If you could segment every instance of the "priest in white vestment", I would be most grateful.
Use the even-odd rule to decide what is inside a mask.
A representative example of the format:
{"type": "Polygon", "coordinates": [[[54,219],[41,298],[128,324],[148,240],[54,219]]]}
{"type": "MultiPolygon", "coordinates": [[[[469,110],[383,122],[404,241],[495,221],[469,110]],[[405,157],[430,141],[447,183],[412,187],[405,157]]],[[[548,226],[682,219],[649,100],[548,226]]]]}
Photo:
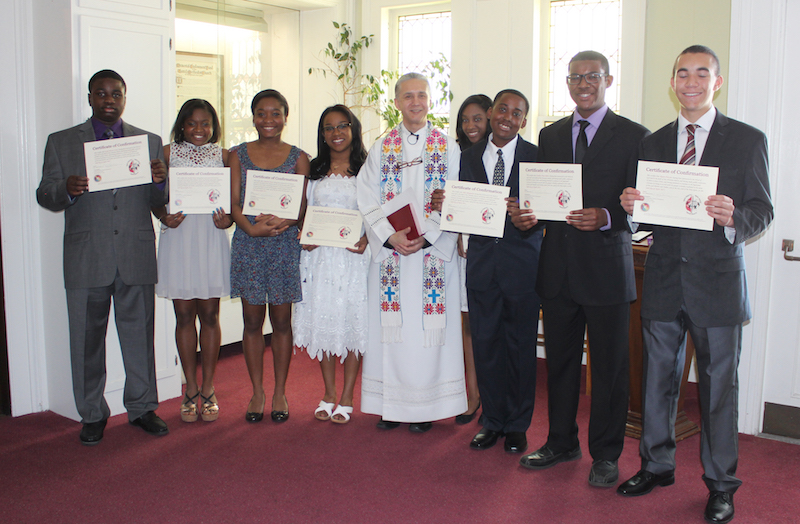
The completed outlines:
{"type": "Polygon", "coordinates": [[[400,78],[395,87],[395,104],[403,115],[403,121],[374,144],[357,178],[359,208],[364,218],[372,254],[369,278],[369,348],[363,359],[361,412],[382,416],[378,428],[391,429],[403,422],[410,423],[410,431],[423,432],[431,428],[430,422],[458,415],[467,410],[460,313],[460,286],[455,252],[457,235],[439,230],[440,213],[430,211],[430,195],[433,190],[443,187],[445,180],[458,180],[460,150],[455,141],[430,125],[427,115],[430,104],[430,89],[428,79],[418,73],[408,73],[400,78]],[[406,191],[412,191],[415,201],[422,207],[424,235],[412,240],[407,239],[407,230],[395,231],[381,206],[406,191]]]}

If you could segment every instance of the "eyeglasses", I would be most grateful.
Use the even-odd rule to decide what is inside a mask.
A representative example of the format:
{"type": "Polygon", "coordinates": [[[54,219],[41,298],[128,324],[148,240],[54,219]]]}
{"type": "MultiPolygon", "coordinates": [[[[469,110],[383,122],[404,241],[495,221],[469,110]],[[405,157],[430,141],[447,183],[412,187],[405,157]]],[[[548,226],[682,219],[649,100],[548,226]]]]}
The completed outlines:
{"type": "Polygon", "coordinates": [[[595,84],[599,83],[600,79],[609,75],[604,73],[600,73],[592,72],[594,73],[580,74],[571,74],[566,77],[568,85],[579,85],[584,78],[588,84],[595,84]]]}
{"type": "Polygon", "coordinates": [[[424,163],[423,162],[423,160],[421,156],[410,161],[404,162],[400,162],[396,165],[398,169],[402,169],[406,167],[410,167],[424,163]]]}
{"type": "Polygon", "coordinates": [[[334,130],[337,130],[342,132],[344,131],[352,125],[351,123],[342,123],[336,126],[327,126],[323,127],[323,132],[326,134],[330,134],[334,132],[334,130]]]}

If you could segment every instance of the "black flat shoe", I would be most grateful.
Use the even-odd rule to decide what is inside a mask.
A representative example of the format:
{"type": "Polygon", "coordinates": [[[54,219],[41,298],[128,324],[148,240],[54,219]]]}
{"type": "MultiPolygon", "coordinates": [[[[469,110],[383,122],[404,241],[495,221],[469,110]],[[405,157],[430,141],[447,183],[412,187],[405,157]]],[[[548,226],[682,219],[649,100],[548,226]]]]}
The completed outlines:
{"type": "Polygon", "coordinates": [[[83,424],[80,434],[80,440],[83,445],[92,446],[99,444],[103,437],[104,429],[107,423],[106,419],[96,422],[83,424]]]}
{"type": "Polygon", "coordinates": [[[256,411],[251,412],[251,411],[246,412],[245,416],[245,420],[250,423],[256,423],[262,421],[264,416],[264,406],[262,406],[262,410],[260,412],[256,411]]]}
{"type": "Polygon", "coordinates": [[[385,420],[381,418],[379,422],[376,425],[377,428],[383,430],[390,430],[399,427],[400,423],[391,421],[385,420]]]}
{"type": "Polygon", "coordinates": [[[263,412],[246,412],[245,417],[246,422],[255,423],[259,422],[263,420],[263,412]]]}
{"type": "Polygon", "coordinates": [[[416,433],[424,433],[432,429],[432,422],[424,422],[420,423],[411,423],[409,426],[409,431],[416,433]]]}
{"type": "Polygon", "coordinates": [[[481,406],[480,400],[478,405],[473,413],[470,414],[466,413],[455,416],[455,423],[460,425],[464,425],[470,423],[475,417],[477,413],[481,406]]]}
{"type": "Polygon", "coordinates": [[[286,402],[287,408],[286,410],[271,410],[271,420],[277,423],[282,423],[288,420],[289,416],[288,405],[288,401],[284,395],[284,401],[286,402]]]}
{"type": "Polygon", "coordinates": [[[129,421],[130,424],[141,428],[150,435],[161,436],[167,435],[169,431],[166,423],[156,415],[154,411],[150,411],[136,419],[129,421]]]}
{"type": "Polygon", "coordinates": [[[640,470],[637,474],[625,482],[619,485],[616,492],[624,496],[638,496],[648,494],[657,486],[668,486],[674,483],[675,479],[673,471],[667,472],[663,474],[657,474],[644,470],[640,470]]]}

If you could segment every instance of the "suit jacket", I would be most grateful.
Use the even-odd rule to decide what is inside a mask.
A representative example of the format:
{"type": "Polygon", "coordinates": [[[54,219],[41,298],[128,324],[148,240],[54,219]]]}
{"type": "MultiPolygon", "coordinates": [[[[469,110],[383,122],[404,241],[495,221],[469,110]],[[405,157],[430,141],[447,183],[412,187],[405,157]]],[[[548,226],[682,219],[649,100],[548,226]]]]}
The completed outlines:
{"type": "MultiPolygon", "coordinates": [[[[547,222],[540,259],[537,292],[542,298],[554,298],[562,288],[566,278],[573,301],[583,305],[598,306],[625,303],[636,299],[630,228],[627,215],[620,205],[619,197],[635,169],[639,143],[649,132],[646,128],[608,110],[582,160],[583,208],[599,207],[607,209],[611,217],[611,228],[606,231],[581,231],[563,222],[547,222]]],[[[572,115],[540,130],[538,161],[550,163],[573,163],[572,115]]]]}
{"type": "MultiPolygon", "coordinates": [[[[96,140],[92,122],[88,120],[80,125],[51,134],[46,144],[42,178],[37,194],[38,204],[53,211],[65,210],[64,254],[64,279],[66,288],[71,289],[106,286],[114,282],[117,270],[127,286],[157,283],[157,270],[155,252],[155,237],[149,208],[166,204],[166,189],[162,190],[153,183],[123,188],[114,191],[87,192],[73,199],[67,194],[66,181],[70,175],[86,176],[84,143],[96,140]]],[[[148,135],[150,158],[163,159],[162,141],[158,136],[127,124],[123,122],[123,136],[148,135]]]]}
{"type": "MultiPolygon", "coordinates": [[[[743,243],[766,229],[773,217],[773,208],[770,196],[766,137],[762,132],[748,125],[728,118],[718,110],[699,165],[719,167],[718,193],[732,197],[735,208],[733,217],[736,231],[733,245],[725,237],[723,228],[716,224],[711,232],[669,227],[654,227],[654,240],[646,260],[641,317],[659,321],[673,321],[684,302],[693,322],[701,327],[733,326],[742,323],[751,316],[747,292],[743,243]]],[[[641,142],[640,159],[677,163],[677,120],[662,128],[641,142]]]]}
{"type": "MultiPolygon", "coordinates": [[[[468,247],[466,284],[467,288],[482,291],[499,284],[502,292],[506,294],[518,294],[535,292],[537,268],[542,239],[542,226],[537,226],[527,231],[521,231],[513,225],[508,214],[504,213],[506,221],[503,238],[498,238],[475,235],[470,235],[468,247]]],[[[483,140],[462,152],[460,168],[460,180],[487,184],[491,183],[484,167],[482,157],[487,145],[487,140],[483,140]]],[[[516,148],[512,168],[507,184],[510,188],[510,196],[519,197],[519,162],[536,162],[537,147],[519,137],[516,148]]]]}

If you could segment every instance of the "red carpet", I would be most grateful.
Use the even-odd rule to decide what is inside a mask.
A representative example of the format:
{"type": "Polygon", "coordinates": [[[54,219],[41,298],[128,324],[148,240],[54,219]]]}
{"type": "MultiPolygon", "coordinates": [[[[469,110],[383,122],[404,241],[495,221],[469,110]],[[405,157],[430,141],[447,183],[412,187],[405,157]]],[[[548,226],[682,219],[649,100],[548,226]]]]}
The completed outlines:
{"type": "MultiPolygon", "coordinates": [[[[405,425],[387,432],[374,428],[378,418],[358,413],[358,387],[354,417],[347,426],[317,421],[312,416],[323,390],[318,364],[303,353],[295,355],[289,376],[288,395],[291,419],[280,426],[266,419],[258,424],[247,424],[243,417],[251,392],[241,353],[229,352],[220,361],[216,388],[221,407],[221,419],[212,423],[181,423],[178,398],[163,403],[157,413],[168,422],[171,432],[167,437],[155,438],[128,424],[125,415],[110,418],[104,440],[96,447],[83,447],[78,440],[80,425],[50,412],[0,420],[0,521],[12,523],[133,523],[168,522],[207,523],[372,523],[527,522],[558,523],[668,523],[701,522],[706,495],[699,458],[699,435],[678,443],[677,483],[640,498],[626,499],[612,491],[588,487],[587,478],[591,461],[586,447],[587,398],[582,399],[579,421],[584,458],[537,473],[518,466],[519,456],[506,454],[500,444],[487,451],[473,451],[467,446],[479,425],[456,426],[451,419],[439,422],[426,435],[411,434],[405,425]]],[[[742,435],[738,476],[745,482],[736,495],[736,519],[738,523],[800,522],[800,446],[742,435]]],[[[531,451],[545,442],[547,431],[544,365],[541,361],[534,421],[528,433],[531,451]]],[[[638,440],[628,439],[619,466],[625,479],[639,470],[638,440]]],[[[690,419],[699,420],[695,393],[685,401],[690,419]]],[[[265,354],[266,386],[271,389],[271,353],[265,354]]]]}

